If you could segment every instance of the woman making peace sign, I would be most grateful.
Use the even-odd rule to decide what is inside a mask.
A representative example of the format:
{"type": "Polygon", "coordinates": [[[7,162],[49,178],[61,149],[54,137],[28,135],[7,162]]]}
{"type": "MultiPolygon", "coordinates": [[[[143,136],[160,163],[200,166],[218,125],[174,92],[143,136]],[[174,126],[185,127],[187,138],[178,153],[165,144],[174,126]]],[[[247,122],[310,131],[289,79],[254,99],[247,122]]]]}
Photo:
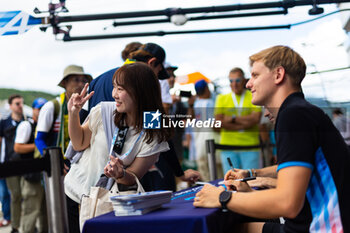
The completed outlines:
{"type": "Polygon", "coordinates": [[[88,85],[85,86],[82,92],[73,94],[68,103],[69,121],[68,129],[70,137],[74,150],[79,151],[84,150],[83,154],[79,161],[72,164],[70,170],[65,178],[65,192],[67,196],[68,206],[69,209],[75,209],[76,214],[80,199],[83,194],[88,195],[91,186],[94,186],[99,179],[100,175],[104,172],[106,176],[114,178],[117,182],[126,185],[133,185],[135,182],[134,174],[140,179],[157,160],[160,153],[169,149],[168,145],[166,141],[170,136],[170,132],[165,129],[143,129],[143,112],[148,111],[158,111],[163,113],[159,83],[153,71],[145,64],[137,62],[130,64],[124,65],[117,70],[113,78],[113,90],[112,95],[116,102],[103,102],[93,108],[88,118],[82,126],[80,123],[79,112],[84,104],[94,94],[92,92],[86,96],[88,85]],[[112,141],[107,140],[108,136],[105,135],[111,135],[112,141]]]}

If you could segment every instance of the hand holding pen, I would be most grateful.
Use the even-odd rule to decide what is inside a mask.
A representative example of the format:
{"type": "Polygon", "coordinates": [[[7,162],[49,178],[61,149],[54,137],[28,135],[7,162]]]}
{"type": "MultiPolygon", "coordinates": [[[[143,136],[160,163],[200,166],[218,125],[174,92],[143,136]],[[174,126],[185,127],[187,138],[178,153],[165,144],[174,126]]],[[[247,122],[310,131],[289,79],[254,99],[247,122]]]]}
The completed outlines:
{"type": "Polygon", "coordinates": [[[257,179],[254,177],[247,177],[244,173],[245,170],[239,169],[235,169],[230,158],[227,158],[228,163],[231,168],[231,170],[226,173],[225,178],[224,184],[229,190],[242,192],[246,192],[253,191],[247,183],[247,181],[257,179]]]}
{"type": "Polygon", "coordinates": [[[233,166],[233,164],[230,158],[228,157],[227,159],[228,163],[231,168],[225,175],[224,181],[225,180],[232,180],[241,181],[245,182],[246,181],[253,180],[256,178],[254,177],[247,177],[246,172],[246,170],[240,169],[235,169],[233,166]]]}
{"type": "MultiPolygon", "coordinates": [[[[249,192],[253,191],[249,185],[246,181],[240,181],[240,179],[235,179],[237,180],[226,180],[224,181],[224,185],[226,186],[228,190],[242,192],[249,192]]],[[[241,179],[245,179],[247,178],[243,178],[241,179]]]]}
{"type": "Polygon", "coordinates": [[[234,181],[239,181],[244,182],[252,180],[255,180],[257,178],[255,177],[244,177],[246,178],[234,179],[234,181]]]}

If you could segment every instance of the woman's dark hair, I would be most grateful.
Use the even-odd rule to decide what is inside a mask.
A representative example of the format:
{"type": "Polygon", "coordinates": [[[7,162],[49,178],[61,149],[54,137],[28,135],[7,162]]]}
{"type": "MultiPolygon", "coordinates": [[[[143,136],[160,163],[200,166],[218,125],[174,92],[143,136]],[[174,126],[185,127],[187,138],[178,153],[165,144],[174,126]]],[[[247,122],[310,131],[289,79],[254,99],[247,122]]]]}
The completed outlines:
{"type": "MultiPolygon", "coordinates": [[[[143,112],[148,111],[155,111],[159,110],[164,115],[164,110],[162,104],[160,87],[158,79],[152,69],[146,64],[139,62],[124,65],[116,71],[113,77],[113,84],[116,84],[124,88],[131,97],[134,103],[134,107],[135,109],[133,118],[135,119],[134,124],[135,130],[139,133],[143,128],[143,112]]],[[[146,135],[145,139],[146,143],[151,143],[155,137],[159,142],[168,140],[171,134],[171,131],[167,129],[162,128],[160,129],[143,129],[146,135]]],[[[125,113],[119,113],[116,109],[114,120],[115,125],[119,128],[123,126],[126,115],[125,113]]]]}
{"type": "Polygon", "coordinates": [[[121,56],[124,61],[128,58],[129,58],[129,54],[139,49],[142,45],[140,42],[132,42],[128,44],[127,44],[123,51],[122,50],[121,56]]]}

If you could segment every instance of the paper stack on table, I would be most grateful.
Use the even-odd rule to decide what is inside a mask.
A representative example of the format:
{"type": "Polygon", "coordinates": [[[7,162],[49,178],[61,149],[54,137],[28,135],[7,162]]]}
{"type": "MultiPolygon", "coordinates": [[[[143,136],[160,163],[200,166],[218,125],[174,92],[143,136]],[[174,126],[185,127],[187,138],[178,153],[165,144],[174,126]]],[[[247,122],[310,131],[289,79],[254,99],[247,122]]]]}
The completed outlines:
{"type": "Polygon", "coordinates": [[[116,216],[124,216],[141,215],[149,212],[159,208],[164,204],[170,202],[172,195],[172,191],[153,191],[151,192],[146,192],[138,194],[123,195],[115,196],[110,198],[112,202],[114,210],[116,216]]]}

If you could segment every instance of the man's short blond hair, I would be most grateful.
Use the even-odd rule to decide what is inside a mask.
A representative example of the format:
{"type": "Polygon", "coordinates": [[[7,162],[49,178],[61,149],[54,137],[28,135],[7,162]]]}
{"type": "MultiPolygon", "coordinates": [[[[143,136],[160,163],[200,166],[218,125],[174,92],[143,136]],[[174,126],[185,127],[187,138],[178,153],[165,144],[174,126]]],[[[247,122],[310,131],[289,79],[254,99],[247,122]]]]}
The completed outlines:
{"type": "Polygon", "coordinates": [[[257,53],[252,55],[249,57],[250,61],[250,65],[253,66],[253,63],[257,61],[262,61],[266,67],[267,67],[271,70],[280,66],[284,68],[286,73],[290,77],[292,82],[296,87],[300,87],[302,81],[305,76],[306,70],[306,66],[304,61],[302,57],[296,52],[292,49],[286,46],[273,46],[273,47],[265,49],[257,53]]]}

